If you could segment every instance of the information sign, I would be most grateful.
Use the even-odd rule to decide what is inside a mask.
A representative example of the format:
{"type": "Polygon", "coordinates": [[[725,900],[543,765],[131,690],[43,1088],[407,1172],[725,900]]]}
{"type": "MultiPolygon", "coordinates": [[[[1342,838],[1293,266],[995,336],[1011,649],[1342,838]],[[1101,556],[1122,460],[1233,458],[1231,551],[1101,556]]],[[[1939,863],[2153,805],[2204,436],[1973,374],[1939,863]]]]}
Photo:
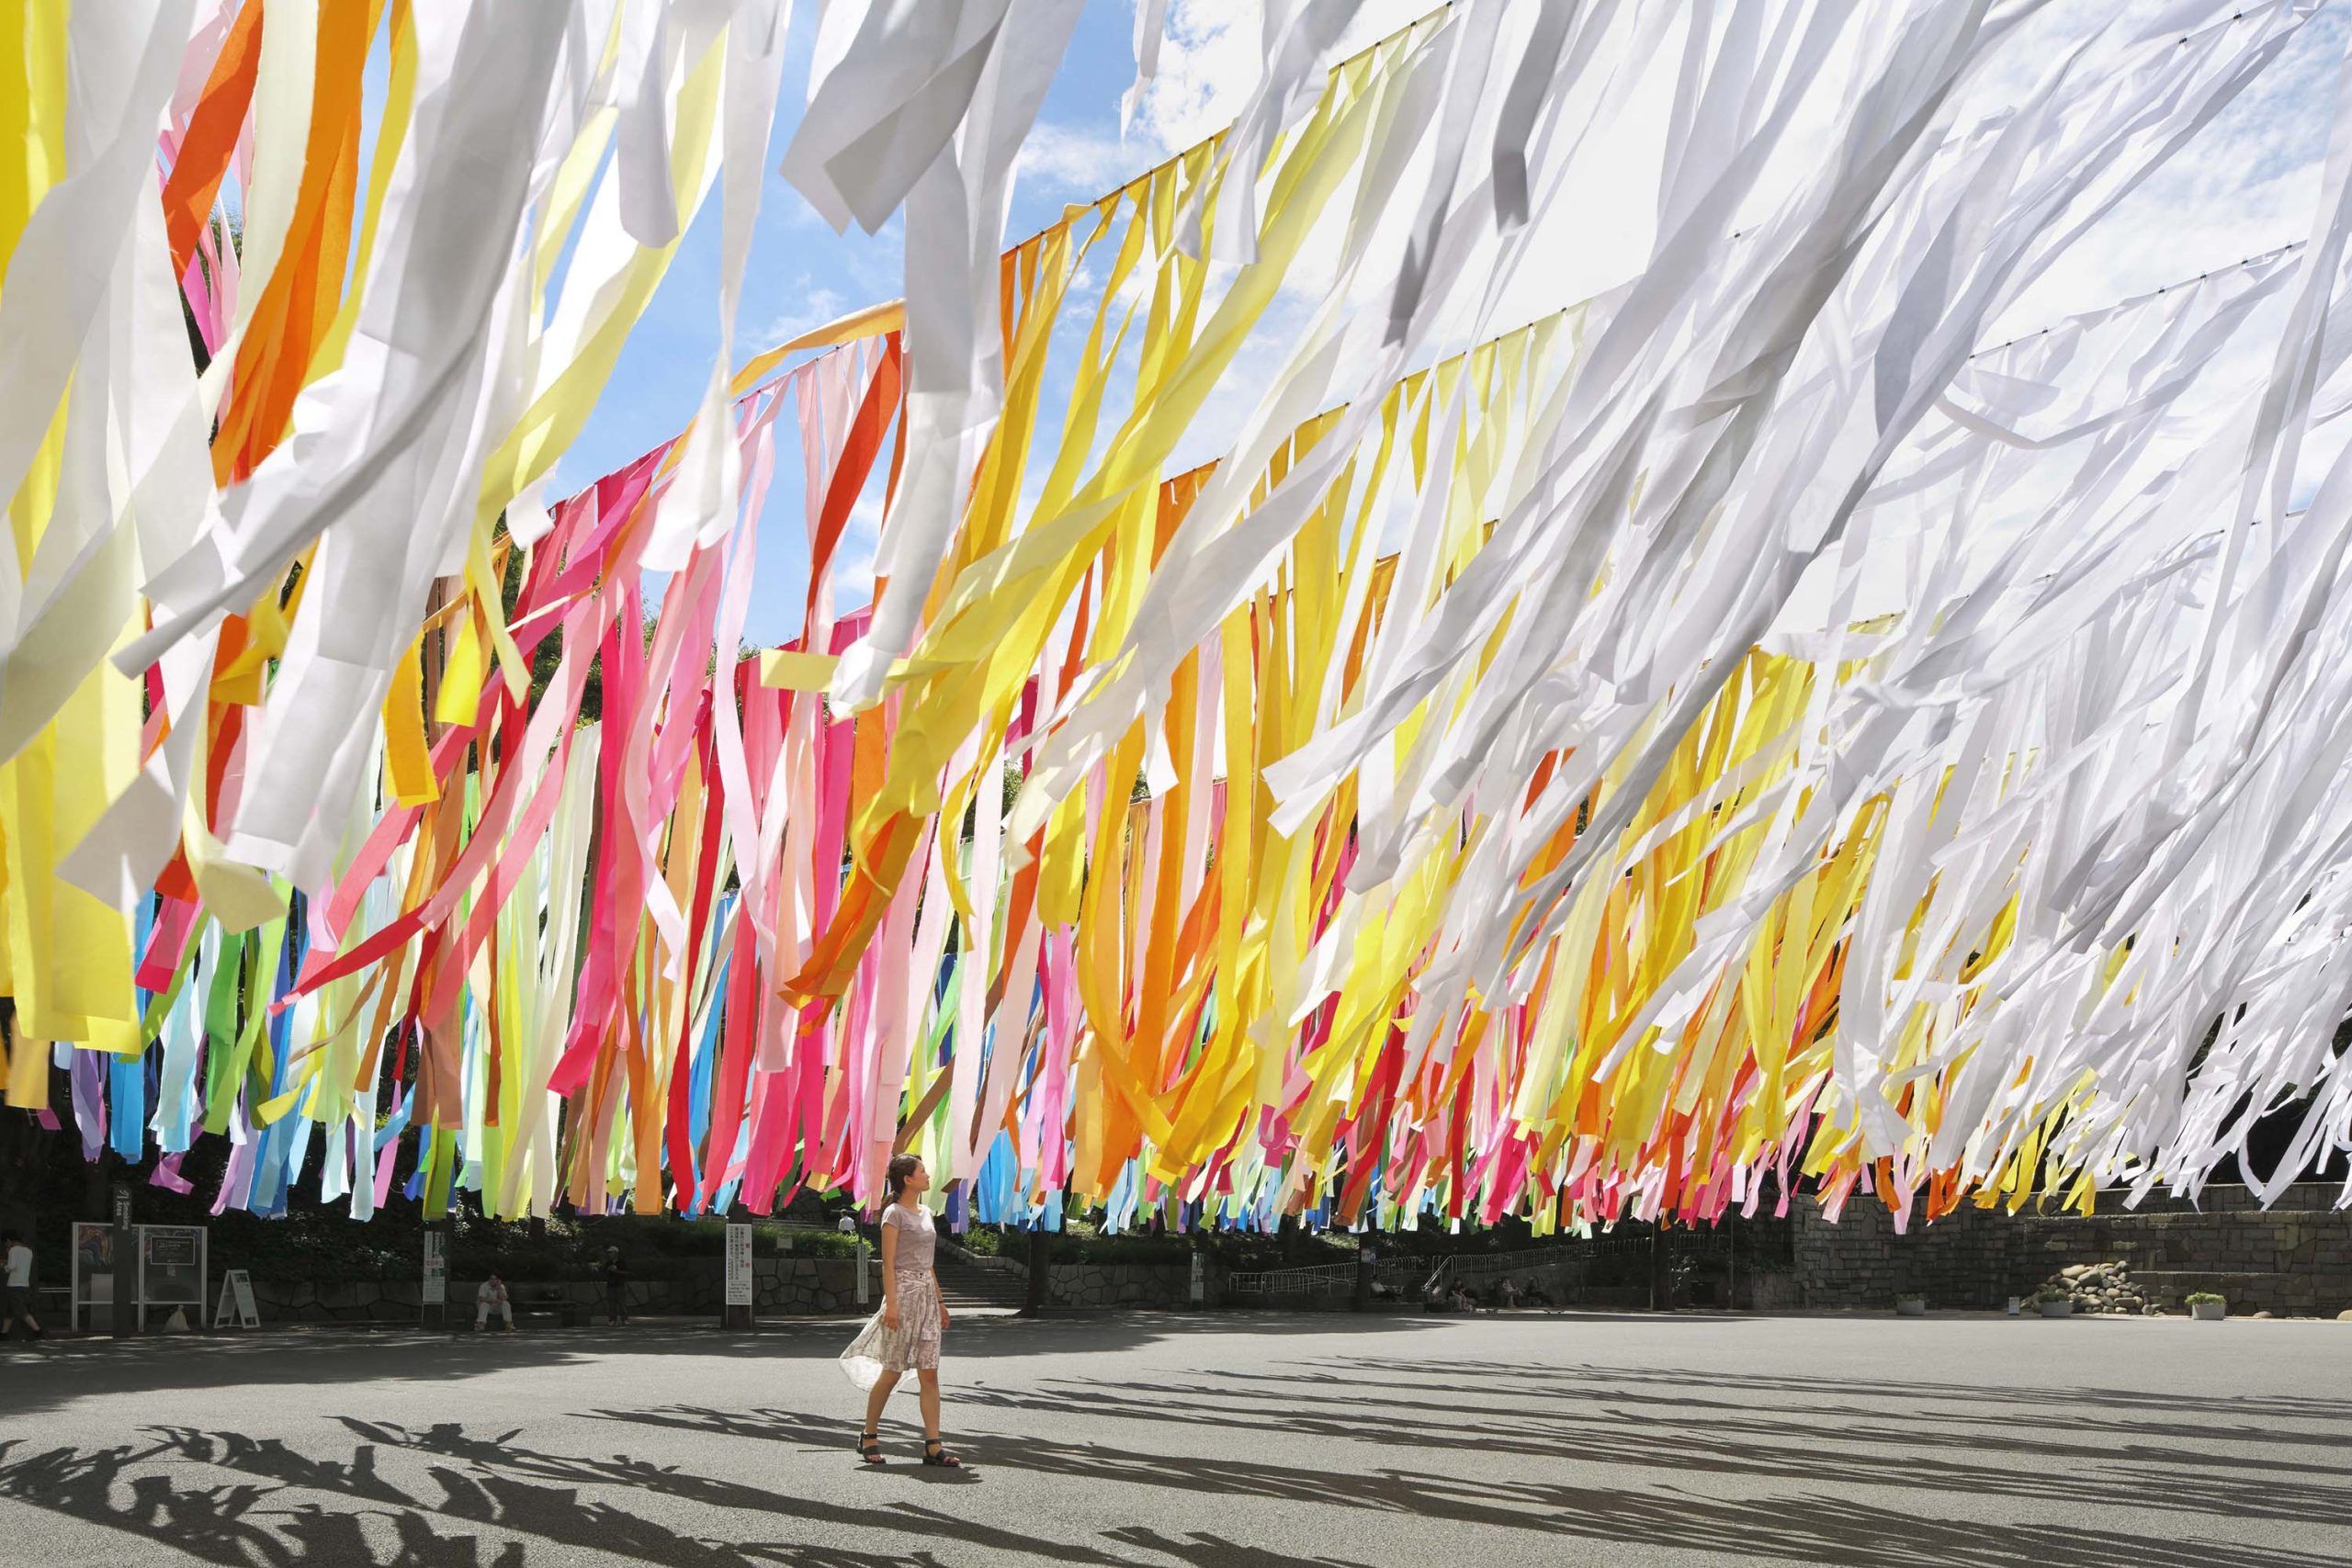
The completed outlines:
{"type": "Polygon", "coordinates": [[[206,1298],[207,1230],[202,1226],[144,1225],[138,1229],[138,1304],[140,1326],[145,1327],[148,1308],[192,1308],[200,1319],[202,1303],[206,1298]]]}
{"type": "Polygon", "coordinates": [[[730,1307],[751,1306],[754,1300],[752,1249],[752,1226],[730,1224],[726,1228],[726,1304],[730,1307]]]}
{"type": "Polygon", "coordinates": [[[233,1320],[239,1326],[255,1328],[259,1327],[259,1318],[248,1272],[243,1269],[228,1269],[224,1275],[223,1288],[214,1316],[214,1326],[218,1327],[233,1320]]]}

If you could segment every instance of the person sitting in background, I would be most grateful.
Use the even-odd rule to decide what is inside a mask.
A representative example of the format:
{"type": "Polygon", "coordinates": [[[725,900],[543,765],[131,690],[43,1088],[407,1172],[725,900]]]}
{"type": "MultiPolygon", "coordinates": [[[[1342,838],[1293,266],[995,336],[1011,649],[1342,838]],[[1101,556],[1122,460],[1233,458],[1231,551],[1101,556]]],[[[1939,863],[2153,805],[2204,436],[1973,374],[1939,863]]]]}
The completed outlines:
{"type": "Polygon", "coordinates": [[[1516,1309],[1520,1303],[1518,1288],[1515,1282],[1506,1276],[1498,1283],[1497,1292],[1499,1305],[1506,1309],[1516,1309]]]}
{"type": "Polygon", "coordinates": [[[1519,1293],[1529,1305],[1548,1309],[1554,1304],[1547,1293],[1542,1290],[1532,1275],[1523,1285],[1519,1293]]]}
{"type": "Polygon", "coordinates": [[[475,1332],[481,1332],[493,1313],[501,1315],[504,1331],[512,1332],[514,1326],[508,1290],[500,1276],[493,1272],[480,1286],[477,1292],[477,1317],[474,1326],[475,1332]]]}
{"type": "Polygon", "coordinates": [[[1478,1303],[1466,1285],[1457,1281],[1453,1288],[1453,1302],[1454,1309],[1467,1314],[1475,1314],[1478,1307],[1478,1303]]]}

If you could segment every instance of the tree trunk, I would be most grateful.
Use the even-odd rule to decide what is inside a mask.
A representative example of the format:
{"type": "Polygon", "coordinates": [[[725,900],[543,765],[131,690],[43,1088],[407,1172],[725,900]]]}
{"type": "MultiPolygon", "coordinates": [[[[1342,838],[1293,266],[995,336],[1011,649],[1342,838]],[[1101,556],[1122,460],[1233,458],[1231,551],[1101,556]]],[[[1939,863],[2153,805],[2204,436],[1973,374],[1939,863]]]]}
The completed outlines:
{"type": "Polygon", "coordinates": [[[1653,1225],[1650,1257],[1650,1304],[1653,1311],[1671,1311],[1671,1289],[1668,1263],[1668,1249],[1665,1227],[1662,1223],[1653,1225]]]}

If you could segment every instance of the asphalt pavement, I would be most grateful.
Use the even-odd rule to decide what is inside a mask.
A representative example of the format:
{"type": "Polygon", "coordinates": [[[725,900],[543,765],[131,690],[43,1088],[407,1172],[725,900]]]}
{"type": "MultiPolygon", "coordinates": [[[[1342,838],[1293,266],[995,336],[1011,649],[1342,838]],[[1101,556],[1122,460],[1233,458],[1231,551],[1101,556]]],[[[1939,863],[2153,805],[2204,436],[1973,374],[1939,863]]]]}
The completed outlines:
{"type": "Polygon", "coordinates": [[[537,1568],[541,1565],[933,1564],[1402,1565],[1818,1563],[1949,1568],[2339,1568],[2352,1558],[2352,1324],[1624,1314],[1481,1317],[1225,1314],[958,1322],[947,1336],[947,1430],[971,1467],[961,1474],[921,1467],[911,1394],[894,1400],[880,1471],[855,1464],[858,1396],[832,1362],[852,1326],[811,1322],[742,1334],[659,1325],[487,1337],[338,1332],[0,1348],[0,1562],[537,1568]]]}

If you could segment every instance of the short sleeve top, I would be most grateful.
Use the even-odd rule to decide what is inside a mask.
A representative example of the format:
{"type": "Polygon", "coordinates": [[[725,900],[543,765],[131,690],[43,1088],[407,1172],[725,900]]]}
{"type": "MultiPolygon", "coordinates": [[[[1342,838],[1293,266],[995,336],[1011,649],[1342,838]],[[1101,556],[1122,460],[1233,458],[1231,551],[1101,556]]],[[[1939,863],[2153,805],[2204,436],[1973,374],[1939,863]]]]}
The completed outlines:
{"type": "Polygon", "coordinates": [[[893,1271],[904,1274],[925,1274],[933,1270],[935,1235],[934,1223],[929,1212],[918,1205],[912,1208],[894,1201],[887,1205],[882,1219],[883,1224],[896,1227],[899,1232],[893,1271]]]}

